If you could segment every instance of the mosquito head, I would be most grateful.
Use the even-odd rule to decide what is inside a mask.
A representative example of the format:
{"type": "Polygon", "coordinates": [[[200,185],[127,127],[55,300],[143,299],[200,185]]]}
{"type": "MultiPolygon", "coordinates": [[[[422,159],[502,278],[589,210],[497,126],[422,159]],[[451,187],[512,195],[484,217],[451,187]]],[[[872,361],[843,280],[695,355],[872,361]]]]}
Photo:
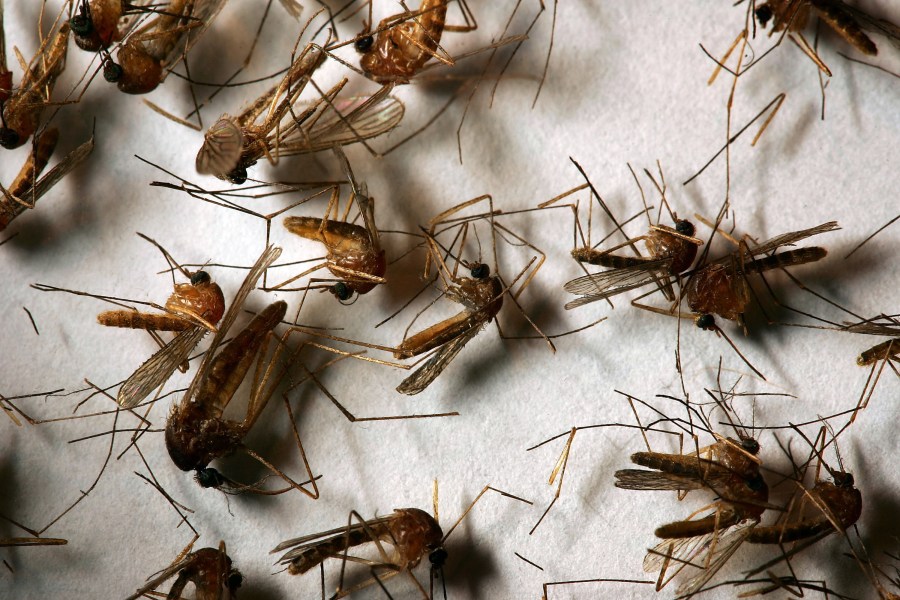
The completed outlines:
{"type": "Polygon", "coordinates": [[[488,278],[490,275],[490,268],[487,264],[483,263],[477,263],[472,267],[470,271],[471,277],[481,280],[488,278]]]}
{"type": "Polygon", "coordinates": [[[771,7],[766,3],[757,7],[755,11],[755,15],[757,20],[763,29],[766,27],[768,22],[773,18],[774,14],[771,7]]]}
{"type": "Polygon", "coordinates": [[[237,185],[241,185],[245,183],[247,179],[248,175],[246,167],[239,166],[234,169],[227,174],[227,179],[232,183],[237,185]]]}
{"type": "Polygon", "coordinates": [[[713,315],[708,313],[699,316],[696,320],[695,323],[698,328],[705,330],[715,330],[717,327],[713,315]]]}
{"type": "Polygon", "coordinates": [[[6,127],[0,127],[0,146],[9,149],[15,148],[19,146],[20,138],[19,134],[13,129],[6,127]]]}
{"type": "Polygon", "coordinates": [[[195,286],[208,283],[211,281],[211,278],[207,272],[201,270],[196,272],[192,275],[190,279],[190,283],[195,286]]]}
{"type": "Polygon", "coordinates": [[[110,83],[116,83],[120,81],[123,75],[123,70],[121,66],[110,58],[108,58],[104,61],[103,74],[105,80],[110,83]]]}
{"type": "Polygon", "coordinates": [[[442,570],[448,556],[448,554],[442,545],[429,552],[429,560],[434,570],[442,570]]]}
{"type": "Polygon", "coordinates": [[[196,473],[195,478],[199,485],[204,488],[220,488],[226,481],[222,474],[214,468],[206,467],[207,468],[198,469],[196,473]]]}
{"type": "Polygon", "coordinates": [[[748,453],[754,456],[758,454],[760,450],[760,446],[757,440],[751,437],[747,437],[741,436],[740,443],[741,448],[748,453]]]}
{"type": "Polygon", "coordinates": [[[693,224],[689,221],[685,220],[677,220],[675,228],[677,232],[683,235],[691,237],[695,234],[695,228],[693,224]]]}
{"type": "Polygon", "coordinates": [[[840,471],[833,471],[829,469],[831,475],[834,481],[835,486],[839,488],[849,489],[854,487],[855,483],[853,475],[849,473],[840,471]]]}
{"type": "Polygon", "coordinates": [[[349,301],[353,298],[354,293],[350,286],[349,286],[344,282],[338,282],[329,288],[329,291],[343,304],[353,304],[349,301]]]}
{"type": "Polygon", "coordinates": [[[233,595],[242,584],[243,582],[243,577],[241,573],[236,569],[232,569],[229,573],[226,581],[226,585],[233,595]]]}
{"type": "Polygon", "coordinates": [[[354,47],[358,53],[363,54],[369,51],[372,47],[374,43],[374,37],[370,35],[357,39],[354,43],[354,47]]]}
{"type": "Polygon", "coordinates": [[[92,20],[89,14],[85,13],[83,6],[81,11],[70,19],[69,23],[71,30],[76,36],[85,37],[91,34],[94,29],[92,20]]]}

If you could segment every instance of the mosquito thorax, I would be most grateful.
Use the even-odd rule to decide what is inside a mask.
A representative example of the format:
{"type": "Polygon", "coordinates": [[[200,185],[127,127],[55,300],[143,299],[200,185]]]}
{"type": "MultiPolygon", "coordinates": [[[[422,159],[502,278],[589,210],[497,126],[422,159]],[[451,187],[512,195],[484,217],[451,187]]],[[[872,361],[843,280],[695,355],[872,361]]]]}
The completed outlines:
{"type": "Polygon", "coordinates": [[[478,279],[485,279],[490,276],[490,268],[487,264],[483,263],[479,263],[472,267],[470,271],[471,277],[478,279]]]}
{"type": "Polygon", "coordinates": [[[696,326],[701,329],[706,330],[712,330],[716,328],[715,320],[712,314],[703,314],[698,317],[695,322],[696,326]]]}
{"type": "Polygon", "coordinates": [[[693,224],[689,221],[685,220],[677,220],[675,226],[676,231],[684,236],[693,237],[695,232],[695,228],[693,224]]]}
{"type": "Polygon", "coordinates": [[[374,43],[374,37],[370,35],[358,39],[354,42],[354,46],[357,52],[363,54],[369,51],[372,47],[374,43]]]}
{"type": "Polygon", "coordinates": [[[103,75],[105,80],[110,83],[117,83],[122,78],[123,70],[121,66],[110,58],[104,62],[103,75]]]}
{"type": "Polygon", "coordinates": [[[199,485],[204,488],[217,488],[224,484],[225,478],[214,468],[207,467],[202,469],[197,470],[195,478],[199,485]]]}
{"type": "Polygon", "coordinates": [[[448,556],[448,554],[443,547],[439,547],[429,553],[429,561],[434,568],[439,569],[443,568],[444,565],[448,556]]]}
{"type": "Polygon", "coordinates": [[[17,132],[10,128],[4,127],[0,127],[0,146],[9,149],[17,147],[20,139],[17,132]]]}
{"type": "Polygon", "coordinates": [[[344,303],[350,300],[353,296],[353,291],[345,282],[336,282],[329,290],[340,302],[344,303]]]}
{"type": "Polygon", "coordinates": [[[202,284],[209,283],[211,280],[211,278],[207,272],[201,270],[193,274],[190,279],[190,283],[195,286],[202,284]]]}

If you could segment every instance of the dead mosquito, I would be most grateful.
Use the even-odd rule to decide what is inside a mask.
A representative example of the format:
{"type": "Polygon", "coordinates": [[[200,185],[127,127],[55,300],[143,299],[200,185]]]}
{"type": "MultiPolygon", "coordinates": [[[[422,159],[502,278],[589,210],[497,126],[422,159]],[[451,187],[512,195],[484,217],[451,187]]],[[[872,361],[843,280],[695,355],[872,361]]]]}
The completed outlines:
{"type": "Polygon", "coordinates": [[[158,248],[174,270],[178,270],[188,279],[190,283],[175,283],[173,279],[174,290],[163,307],[154,303],[128,300],[155,308],[161,312],[156,313],[142,312],[133,307],[123,304],[124,299],[69,290],[37,283],[32,286],[42,291],[61,291],[73,294],[94,297],[126,308],[103,312],[97,315],[98,322],[104,326],[147,330],[161,346],[159,350],[132,373],[119,389],[116,402],[124,409],[134,408],[155,390],[167,382],[176,369],[185,364],[190,354],[208,332],[217,332],[216,326],[225,311],[224,297],[219,286],[212,281],[208,273],[202,270],[191,272],[181,267],[161,245],[139,232],[140,236],[158,248]],[[156,332],[175,332],[173,339],[164,344],[156,332]]]}
{"type": "Polygon", "coordinates": [[[191,552],[185,556],[180,556],[173,564],[154,575],[149,581],[125,600],[133,600],[151,594],[162,598],[162,594],[153,592],[161,583],[173,577],[177,577],[165,596],[166,600],[180,600],[188,584],[194,584],[194,597],[198,600],[230,600],[236,597],[237,589],[243,584],[243,576],[232,564],[231,558],[227,555],[225,542],[221,541],[218,548],[207,547],[191,552]]]}
{"type": "Polygon", "coordinates": [[[366,294],[376,286],[386,282],[387,259],[380,243],[379,234],[374,218],[374,198],[368,196],[366,185],[356,181],[346,157],[337,145],[334,150],[342,164],[350,183],[352,194],[343,217],[339,217],[339,188],[333,190],[324,218],[291,216],[285,218],[284,225],[287,230],[304,238],[320,242],[327,247],[327,261],[269,289],[283,289],[286,284],[324,267],[339,279],[335,284],[328,283],[326,289],[342,302],[347,302],[356,294],[366,294]],[[357,207],[364,225],[348,222],[348,215],[353,202],[357,207]],[[333,211],[335,219],[329,218],[333,211]]]}
{"type": "Polygon", "coordinates": [[[465,25],[446,25],[446,15],[448,6],[452,0],[422,0],[418,11],[406,11],[382,20],[373,34],[369,34],[369,25],[354,42],[354,47],[361,55],[360,66],[366,76],[381,84],[406,84],[432,58],[451,67],[456,61],[439,46],[444,31],[469,32],[477,28],[474,16],[466,4],[461,0],[459,4],[465,25]]]}
{"type": "Polygon", "coordinates": [[[238,116],[223,115],[206,133],[195,163],[197,171],[240,184],[247,180],[247,169],[265,157],[274,165],[280,157],[305,154],[372,138],[392,130],[403,118],[404,108],[400,101],[388,95],[391,88],[383,87],[371,96],[342,98],[339,94],[348,81],[344,79],[311,103],[302,104],[297,101],[315,71],[326,59],[326,52],[317,44],[308,44],[293,61],[288,71],[280,82],[257,99],[238,116]]]}
{"type": "MultiPolygon", "coordinates": [[[[18,49],[14,48],[15,54],[23,70],[22,78],[18,86],[13,86],[12,75],[7,66],[5,43],[3,32],[3,10],[0,4],[0,146],[7,149],[13,149],[24,145],[39,128],[41,114],[45,106],[50,105],[53,87],[64,69],[70,29],[68,23],[63,21],[63,10],[57,15],[50,33],[47,37],[42,37],[40,46],[32,59],[27,64],[18,49]]],[[[41,21],[43,16],[44,5],[41,4],[41,21]]]]}
{"type": "Polygon", "coordinates": [[[159,9],[152,5],[152,0],[77,0],[78,11],[68,20],[76,45],[83,50],[93,52],[107,49],[113,44],[122,40],[138,24],[140,16],[152,12],[165,12],[165,9],[159,9]]]}
{"type": "Polygon", "coordinates": [[[168,74],[185,56],[218,14],[224,4],[224,0],[171,0],[165,11],[157,14],[130,33],[119,48],[116,56],[118,63],[108,56],[104,59],[104,78],[111,83],[115,83],[120,91],[130,94],[145,94],[153,90],[165,80],[168,74]]]}
{"type": "Polygon", "coordinates": [[[55,128],[49,128],[37,133],[33,141],[32,150],[16,177],[8,188],[0,185],[0,230],[4,230],[13,220],[27,210],[35,207],[37,200],[44,196],[54,185],[83,162],[94,148],[94,140],[93,136],[75,149],[41,177],[41,174],[48,164],[59,138],[59,131],[55,128]]]}
{"type": "Polygon", "coordinates": [[[290,549],[277,560],[291,575],[301,575],[332,558],[341,560],[341,574],[337,590],[331,597],[332,600],[348,596],[355,592],[376,584],[383,587],[385,580],[406,573],[426,599],[433,598],[434,579],[443,579],[443,567],[449,555],[444,547],[447,539],[482,497],[490,490],[504,497],[530,504],[532,502],[486,485],[445,534],[438,522],[437,482],[435,482],[433,516],[417,508],[396,509],[389,515],[365,520],[355,511],[351,512],[346,526],[284,541],[270,552],[275,553],[290,549]],[[373,577],[345,589],[343,583],[347,562],[360,563],[368,567],[373,577]],[[425,589],[412,572],[427,555],[431,567],[430,590],[425,589]],[[375,543],[380,561],[349,555],[349,549],[369,543],[375,543]],[[392,552],[388,553],[383,545],[392,546],[392,552]]]}

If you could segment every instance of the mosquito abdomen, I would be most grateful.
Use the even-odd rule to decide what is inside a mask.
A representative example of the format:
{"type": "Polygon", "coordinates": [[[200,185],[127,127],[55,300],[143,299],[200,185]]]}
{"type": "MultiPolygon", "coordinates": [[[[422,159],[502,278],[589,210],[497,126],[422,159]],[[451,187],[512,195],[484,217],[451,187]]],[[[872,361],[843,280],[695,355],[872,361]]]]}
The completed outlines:
{"type": "Polygon", "coordinates": [[[745,273],[762,272],[777,268],[784,268],[819,261],[827,255],[827,250],[821,247],[805,247],[778,253],[774,255],[761,258],[745,264],[745,273]]]}
{"type": "Polygon", "coordinates": [[[196,325],[181,317],[162,314],[155,314],[126,310],[116,310],[99,313],[96,320],[102,325],[113,327],[140,329],[145,329],[155,331],[169,331],[176,332],[188,330],[196,325]]]}
{"type": "Polygon", "coordinates": [[[810,4],[818,11],[820,18],[824,21],[837,33],[849,43],[862,53],[871,56],[877,55],[877,47],[859,25],[857,19],[840,4],[831,0],[810,0],[810,4]]]}
{"type": "Polygon", "coordinates": [[[370,528],[352,529],[347,533],[341,534],[325,540],[310,548],[292,560],[288,567],[288,573],[295,575],[301,575],[320,564],[327,559],[339,555],[349,548],[371,541],[370,528]]]}

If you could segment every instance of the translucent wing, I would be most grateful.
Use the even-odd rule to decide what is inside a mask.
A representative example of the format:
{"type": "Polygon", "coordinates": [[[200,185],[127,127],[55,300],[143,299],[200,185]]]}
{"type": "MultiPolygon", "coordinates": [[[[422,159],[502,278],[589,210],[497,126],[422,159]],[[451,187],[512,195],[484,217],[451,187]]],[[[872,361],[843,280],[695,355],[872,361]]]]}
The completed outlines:
{"type": "Polygon", "coordinates": [[[261,255],[254,265],[250,269],[227,311],[219,323],[219,328],[190,386],[184,396],[181,402],[188,402],[195,394],[205,380],[213,362],[216,349],[224,340],[230,328],[243,308],[243,304],[263,273],[281,254],[281,248],[270,244],[261,255]]]}
{"type": "Polygon", "coordinates": [[[193,349],[197,346],[208,330],[201,327],[194,327],[179,333],[167,344],[155,353],[136,370],[132,374],[121,386],[117,396],[117,403],[123,408],[128,409],[133,408],[169,379],[177,367],[187,359],[193,349]]]}
{"type": "Polygon", "coordinates": [[[622,489],[643,490],[672,490],[676,491],[701,489],[706,487],[700,479],[692,477],[639,469],[623,469],[615,472],[615,486],[622,489]]]}
{"type": "Polygon", "coordinates": [[[404,105],[397,99],[384,93],[377,93],[372,96],[365,97],[337,98],[329,104],[323,103],[324,108],[319,115],[310,118],[311,125],[303,127],[281,146],[277,149],[279,155],[290,155],[314,152],[340,145],[345,145],[379,136],[395,128],[400,122],[404,114],[404,105]]]}
{"type": "Polygon", "coordinates": [[[94,149],[94,138],[93,135],[90,139],[83,143],[71,152],[62,160],[39,179],[34,188],[34,197],[39,198],[70,172],[83,162],[94,149]]]}
{"type": "Polygon", "coordinates": [[[675,590],[678,595],[691,595],[699,591],[704,585],[710,581],[738,549],[759,521],[755,519],[748,519],[721,531],[717,535],[711,534],[712,538],[709,543],[704,545],[701,555],[696,558],[702,558],[703,569],[682,584],[675,590]]]}
{"type": "Polygon", "coordinates": [[[206,132],[203,144],[196,157],[195,166],[198,173],[219,176],[224,176],[233,170],[237,165],[241,155],[243,144],[243,136],[240,129],[231,118],[226,115],[218,121],[206,132]]]}
{"type": "Polygon", "coordinates": [[[481,329],[480,325],[472,328],[440,347],[440,349],[410,376],[403,380],[396,390],[401,393],[412,395],[420,393],[438,377],[447,366],[458,354],[462,349],[481,329]]]}
{"type": "Polygon", "coordinates": [[[283,564],[291,561],[309,549],[329,540],[337,538],[350,532],[358,531],[367,527],[370,528],[388,522],[394,517],[393,513],[386,516],[365,521],[365,524],[356,522],[349,525],[284,541],[269,553],[276,553],[291,548],[291,550],[279,558],[278,562],[283,564]]]}
{"type": "Polygon", "coordinates": [[[592,302],[610,297],[645,285],[652,282],[668,278],[668,268],[671,263],[670,257],[657,260],[649,261],[629,267],[590,274],[577,278],[566,283],[563,287],[567,292],[584,296],[566,304],[565,309],[571,309],[592,302]]]}
{"type": "Polygon", "coordinates": [[[192,26],[174,40],[168,36],[163,36],[156,40],[148,42],[148,46],[155,44],[164,44],[165,48],[161,50],[158,49],[150,52],[152,56],[165,56],[162,60],[164,68],[170,69],[183,59],[192,46],[197,42],[224,5],[225,0],[196,0],[185,5],[190,8],[187,21],[192,26]]]}
{"type": "MultiPolygon", "coordinates": [[[[750,255],[753,256],[771,252],[782,246],[790,245],[812,236],[840,229],[838,222],[832,221],[808,229],[786,233],[772,238],[750,248],[750,255]]],[[[731,254],[718,260],[723,261],[731,260],[731,254]]]]}

